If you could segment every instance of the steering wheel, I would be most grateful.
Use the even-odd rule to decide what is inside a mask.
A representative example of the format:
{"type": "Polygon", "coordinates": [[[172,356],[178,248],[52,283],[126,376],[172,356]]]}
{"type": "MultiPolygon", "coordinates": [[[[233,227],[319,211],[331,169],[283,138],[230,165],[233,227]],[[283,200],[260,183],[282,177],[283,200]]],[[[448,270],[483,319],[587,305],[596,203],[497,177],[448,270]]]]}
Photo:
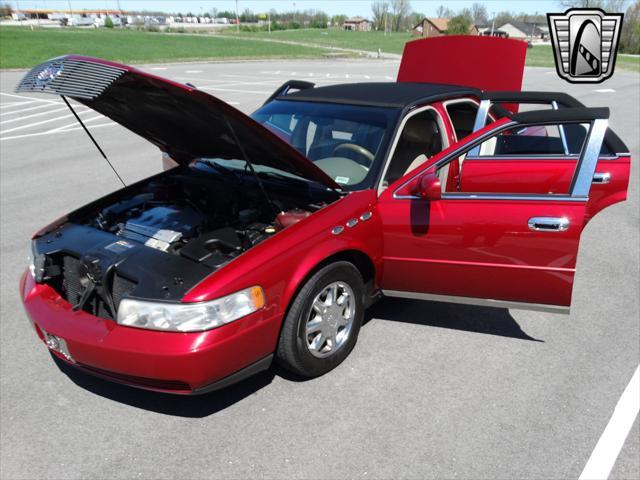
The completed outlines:
{"type": "Polygon", "coordinates": [[[339,150],[344,149],[353,151],[358,154],[359,154],[367,159],[369,163],[369,167],[373,162],[374,158],[374,154],[365,148],[359,145],[351,143],[344,143],[339,145],[334,149],[333,154],[335,155],[339,150]]]}

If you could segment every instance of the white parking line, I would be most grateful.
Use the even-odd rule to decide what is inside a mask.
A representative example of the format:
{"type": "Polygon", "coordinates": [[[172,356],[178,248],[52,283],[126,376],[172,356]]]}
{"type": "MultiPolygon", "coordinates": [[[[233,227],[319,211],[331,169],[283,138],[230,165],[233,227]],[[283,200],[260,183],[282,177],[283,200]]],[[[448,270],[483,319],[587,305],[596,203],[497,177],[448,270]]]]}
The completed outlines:
{"type": "Polygon", "coordinates": [[[218,91],[225,92],[229,92],[244,93],[251,94],[270,95],[274,92],[270,91],[265,91],[249,90],[237,89],[223,88],[219,88],[215,86],[200,86],[199,89],[204,90],[218,91]]]}
{"type": "Polygon", "coordinates": [[[1,92],[0,91],[0,95],[8,96],[8,97],[24,99],[28,100],[35,101],[50,103],[57,103],[55,104],[61,103],[58,101],[31,97],[20,95],[12,94],[1,92]]]}
{"type": "Polygon", "coordinates": [[[600,93],[615,93],[615,89],[608,88],[604,88],[602,89],[598,89],[594,90],[595,92],[600,93]]]}
{"type": "Polygon", "coordinates": [[[168,69],[165,67],[152,67],[149,69],[157,71],[163,71],[168,69]]]}
{"type": "MultiPolygon", "coordinates": [[[[70,114],[57,117],[50,119],[44,120],[37,122],[12,128],[7,130],[3,130],[2,133],[6,134],[12,132],[29,128],[59,120],[66,118],[73,117],[74,115],[70,113],[70,114]]],[[[88,112],[93,110],[87,108],[86,110],[80,111],[76,111],[77,115],[81,115],[88,112]]]]}
{"type": "MultiPolygon", "coordinates": [[[[31,137],[42,136],[50,135],[54,133],[58,133],[58,134],[76,131],[83,130],[79,125],[78,127],[62,130],[58,132],[53,131],[49,131],[18,135],[6,137],[0,137],[0,142],[8,140],[18,139],[31,137]]],[[[94,125],[90,127],[92,131],[97,128],[105,127],[109,126],[118,125],[114,122],[109,122],[109,123],[94,125]]]]}
{"type": "Polygon", "coordinates": [[[191,74],[195,74],[202,73],[202,70],[185,70],[185,73],[191,74]]]}
{"type": "MultiPolygon", "coordinates": [[[[23,113],[44,108],[55,108],[56,105],[63,105],[63,103],[61,102],[56,102],[56,104],[49,103],[41,104],[31,107],[23,109],[7,111],[6,112],[2,112],[2,116],[4,117],[10,115],[12,115],[18,113],[23,113]]],[[[34,103],[32,102],[25,102],[28,103],[34,103]]]]}
{"type": "MultiPolygon", "coordinates": [[[[75,121],[73,122],[47,131],[47,133],[55,133],[72,129],[71,127],[77,127],[79,122],[75,121]]],[[[86,124],[98,119],[105,118],[103,115],[99,114],[98,115],[83,120],[83,122],[86,126],[86,124]]]]}
{"type": "Polygon", "coordinates": [[[60,111],[68,110],[67,109],[66,105],[61,108],[56,108],[42,112],[36,113],[30,115],[24,116],[18,118],[14,118],[7,120],[0,121],[0,125],[4,125],[6,124],[13,123],[40,116],[46,115],[60,111]]]}
{"type": "Polygon", "coordinates": [[[35,100],[31,100],[33,101],[16,102],[4,103],[0,104],[0,108],[4,108],[11,107],[28,104],[33,103],[35,103],[35,100]]]}
{"type": "Polygon", "coordinates": [[[640,365],[639,365],[621,396],[609,421],[580,476],[578,480],[607,479],[610,473],[640,410],[640,365]]]}

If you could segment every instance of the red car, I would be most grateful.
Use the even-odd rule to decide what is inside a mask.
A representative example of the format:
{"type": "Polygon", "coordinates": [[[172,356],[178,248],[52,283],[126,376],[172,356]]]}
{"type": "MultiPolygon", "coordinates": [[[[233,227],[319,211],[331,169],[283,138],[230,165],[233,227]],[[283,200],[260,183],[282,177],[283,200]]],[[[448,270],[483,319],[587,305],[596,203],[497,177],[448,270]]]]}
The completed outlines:
{"type": "Polygon", "coordinates": [[[288,82],[250,117],[202,91],[119,64],[93,58],[66,55],[35,67],[21,82],[17,91],[54,93],[72,99],[108,117],[158,146],[177,166],[90,203],[38,231],[32,239],[32,263],[21,279],[20,294],[38,335],[59,358],[87,372],[136,387],[182,394],[212,391],[269,367],[274,358],[288,369],[307,377],[322,375],[344,361],[356,343],[365,308],[381,296],[561,311],[570,306],[580,235],[589,219],[606,207],[626,199],[630,162],[627,146],[607,127],[608,108],[586,108],[565,93],[520,92],[525,43],[491,38],[472,40],[484,53],[475,64],[490,63],[486,73],[465,81],[470,63],[445,58],[440,48],[471,41],[452,38],[431,42],[418,40],[407,45],[397,82],[337,85],[317,88],[303,82],[288,82]],[[427,57],[450,65],[435,72],[419,67],[427,57]]]}

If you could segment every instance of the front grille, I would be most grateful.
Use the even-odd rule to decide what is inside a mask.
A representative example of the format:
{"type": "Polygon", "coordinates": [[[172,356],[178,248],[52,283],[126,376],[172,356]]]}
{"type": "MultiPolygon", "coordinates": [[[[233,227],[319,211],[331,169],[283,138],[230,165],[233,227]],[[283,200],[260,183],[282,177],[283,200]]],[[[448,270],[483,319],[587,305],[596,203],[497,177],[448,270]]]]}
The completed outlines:
{"type": "Polygon", "coordinates": [[[136,283],[120,275],[116,272],[113,276],[113,279],[111,289],[111,293],[114,305],[118,309],[120,302],[124,296],[130,293],[135,287],[136,283]]]}
{"type": "MultiPolygon", "coordinates": [[[[50,279],[47,283],[53,288],[69,303],[74,306],[79,304],[85,290],[81,277],[81,269],[82,261],[74,256],[65,254],[58,261],[62,268],[62,282],[57,279],[50,279]]],[[[118,274],[118,272],[114,272],[111,279],[103,290],[106,297],[110,295],[117,312],[117,309],[123,297],[130,293],[136,287],[137,283],[118,274]]],[[[107,319],[114,319],[106,301],[98,293],[98,288],[96,288],[83,305],[82,310],[96,316],[107,319]]]]}
{"type": "Polygon", "coordinates": [[[70,255],[67,255],[63,257],[62,267],[63,265],[63,279],[62,286],[63,292],[58,292],[72,305],[78,304],[84,290],[82,286],[78,272],[81,264],[80,260],[70,255]]]}

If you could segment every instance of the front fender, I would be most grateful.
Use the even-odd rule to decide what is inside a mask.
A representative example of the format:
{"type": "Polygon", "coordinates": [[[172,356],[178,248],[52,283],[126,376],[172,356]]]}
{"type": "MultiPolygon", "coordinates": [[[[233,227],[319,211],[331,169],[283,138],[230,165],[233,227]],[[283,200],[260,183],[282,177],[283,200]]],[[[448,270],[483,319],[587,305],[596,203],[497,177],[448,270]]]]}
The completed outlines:
{"type": "Polygon", "coordinates": [[[260,285],[265,292],[266,302],[265,308],[280,315],[281,319],[293,297],[304,281],[317,266],[328,258],[341,252],[357,250],[368,256],[375,267],[380,265],[382,256],[382,230],[375,209],[376,195],[373,189],[352,193],[277,234],[248,251],[208,277],[188,292],[182,301],[187,302],[205,301],[221,297],[253,285],[260,285]],[[337,226],[345,227],[342,233],[336,235],[331,232],[337,226]],[[369,211],[372,216],[367,220],[360,220],[361,216],[369,211]],[[346,226],[350,219],[356,219],[357,223],[351,227],[346,226]]]}

